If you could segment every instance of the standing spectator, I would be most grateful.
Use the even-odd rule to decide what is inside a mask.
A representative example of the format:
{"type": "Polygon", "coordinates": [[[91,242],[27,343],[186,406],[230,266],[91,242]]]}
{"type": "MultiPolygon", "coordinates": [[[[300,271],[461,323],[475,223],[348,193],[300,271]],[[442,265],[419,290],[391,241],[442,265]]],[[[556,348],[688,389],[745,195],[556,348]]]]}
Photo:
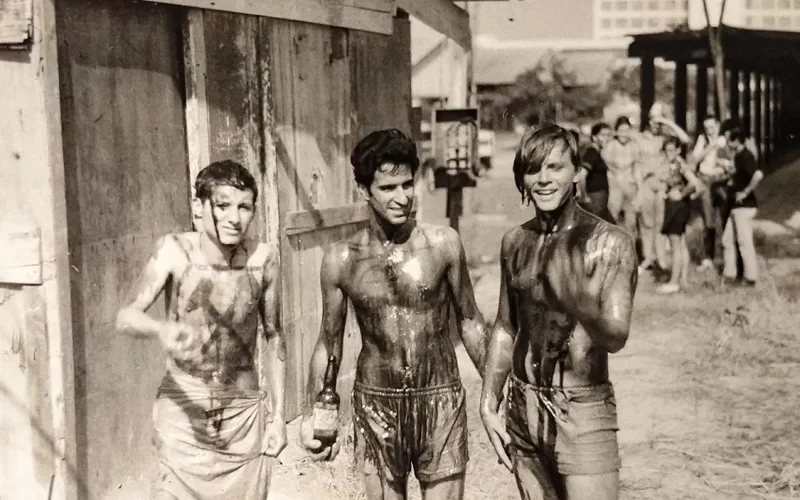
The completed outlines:
{"type": "Polygon", "coordinates": [[[713,262],[715,257],[717,217],[719,217],[720,227],[724,228],[728,214],[727,185],[730,175],[731,162],[726,146],[726,138],[720,134],[720,125],[716,117],[712,115],[706,117],[703,122],[704,131],[698,138],[691,155],[691,161],[697,165],[697,176],[702,183],[702,187],[695,196],[700,199],[702,219],[704,226],[704,256],[698,270],[713,269],[713,262]]]}
{"type": "Polygon", "coordinates": [[[733,129],[729,135],[731,148],[734,152],[732,183],[730,187],[730,195],[732,199],[732,207],[731,214],[726,223],[722,237],[722,242],[724,253],[724,264],[723,275],[725,280],[735,280],[737,273],[736,256],[737,246],[742,257],[744,268],[744,274],[743,285],[754,286],[758,278],[757,260],[753,237],[753,220],[756,214],[757,203],[754,191],[764,176],[758,166],[754,155],[745,145],[745,134],[739,129],[733,129]]]}
{"type": "Polygon", "coordinates": [[[675,138],[669,138],[664,145],[664,160],[667,170],[665,183],[664,220],[660,232],[669,238],[672,255],[672,268],[669,282],[662,285],[656,291],[660,293],[675,293],[688,286],[688,278],[690,259],[688,248],[685,237],[685,231],[690,215],[690,207],[689,196],[697,189],[699,181],[683,159],[679,156],[679,141],[675,138]]]}
{"type": "Polygon", "coordinates": [[[581,160],[583,169],[580,175],[580,182],[587,199],[583,205],[590,212],[613,224],[616,223],[608,208],[609,194],[608,168],[602,156],[601,152],[612,136],[611,126],[604,122],[599,122],[591,127],[591,140],[582,151],[581,160]]]}
{"type": "Polygon", "coordinates": [[[689,143],[689,137],[681,127],[663,116],[660,106],[654,105],[650,112],[648,125],[639,137],[639,156],[636,168],[639,197],[636,204],[639,208],[639,224],[644,260],[640,266],[641,270],[655,268],[661,272],[669,268],[668,239],[660,232],[664,219],[664,208],[665,180],[667,173],[663,153],[665,142],[673,137],[681,144],[689,143]]]}
{"type": "Polygon", "coordinates": [[[615,123],[615,135],[601,150],[602,158],[607,165],[609,190],[608,208],[614,220],[619,221],[624,211],[624,228],[635,238],[637,233],[636,222],[636,213],[638,209],[636,203],[638,194],[636,176],[634,170],[639,154],[638,143],[632,138],[632,127],[630,119],[625,116],[620,116],[615,123]]]}

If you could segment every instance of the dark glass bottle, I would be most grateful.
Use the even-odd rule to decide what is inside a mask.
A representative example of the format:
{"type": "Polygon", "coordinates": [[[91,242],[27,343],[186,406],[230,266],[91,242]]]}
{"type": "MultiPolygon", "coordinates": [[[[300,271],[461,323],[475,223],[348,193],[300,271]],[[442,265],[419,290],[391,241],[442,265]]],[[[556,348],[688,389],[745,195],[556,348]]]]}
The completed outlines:
{"type": "Polygon", "coordinates": [[[313,421],[314,439],[319,440],[322,444],[322,449],[330,446],[335,442],[338,434],[338,417],[340,402],[340,398],[336,391],[336,384],[339,366],[335,355],[331,355],[328,359],[328,361],[322,389],[317,395],[313,412],[313,421]]]}

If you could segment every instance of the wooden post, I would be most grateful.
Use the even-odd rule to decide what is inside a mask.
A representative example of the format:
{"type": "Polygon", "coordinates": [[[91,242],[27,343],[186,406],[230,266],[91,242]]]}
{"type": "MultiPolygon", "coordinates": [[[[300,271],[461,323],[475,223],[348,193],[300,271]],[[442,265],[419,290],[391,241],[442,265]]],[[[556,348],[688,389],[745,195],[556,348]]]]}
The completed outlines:
{"type": "Polygon", "coordinates": [[[649,121],[649,112],[655,101],[655,73],[654,58],[651,56],[644,56],[641,61],[640,82],[640,130],[644,130],[649,121]]]}
{"type": "Polygon", "coordinates": [[[776,148],[783,152],[785,144],[783,117],[783,108],[782,81],[779,76],[775,81],[775,129],[774,133],[776,137],[776,148]]]}
{"type": "Polygon", "coordinates": [[[740,122],[740,107],[739,103],[740,99],[739,86],[739,73],[737,69],[731,67],[730,71],[730,75],[728,83],[729,85],[730,109],[730,118],[734,119],[738,122],[740,122]]]}
{"type": "Polygon", "coordinates": [[[687,66],[685,61],[676,61],[675,80],[675,94],[674,98],[675,106],[675,118],[678,125],[685,130],[687,125],[687,66]]]}
{"type": "Polygon", "coordinates": [[[210,163],[210,149],[209,114],[207,104],[206,81],[207,75],[205,41],[203,18],[203,9],[188,9],[183,20],[183,36],[186,104],[185,108],[189,175],[190,179],[191,195],[190,204],[195,196],[194,183],[198,173],[210,163]]]}
{"type": "Polygon", "coordinates": [[[447,188],[447,198],[446,215],[449,219],[450,227],[459,232],[460,217],[463,212],[463,188],[459,187],[447,188]]]}
{"type": "Polygon", "coordinates": [[[752,74],[748,69],[742,72],[743,93],[742,98],[742,127],[748,136],[751,136],[753,132],[752,119],[752,74]]]}
{"type": "Polygon", "coordinates": [[[764,149],[765,153],[765,159],[768,161],[773,158],[774,150],[774,96],[773,79],[771,75],[765,75],[765,115],[764,119],[765,139],[764,149]]]}
{"type": "Polygon", "coordinates": [[[754,75],[754,93],[753,97],[754,105],[754,114],[753,118],[754,124],[754,134],[753,134],[757,147],[760,162],[764,158],[763,137],[763,111],[762,107],[763,103],[762,80],[762,76],[759,72],[754,75]]]}
{"type": "Polygon", "coordinates": [[[696,122],[698,131],[702,130],[702,123],[708,112],[708,66],[704,63],[698,63],[696,66],[697,70],[696,81],[696,122]]]}

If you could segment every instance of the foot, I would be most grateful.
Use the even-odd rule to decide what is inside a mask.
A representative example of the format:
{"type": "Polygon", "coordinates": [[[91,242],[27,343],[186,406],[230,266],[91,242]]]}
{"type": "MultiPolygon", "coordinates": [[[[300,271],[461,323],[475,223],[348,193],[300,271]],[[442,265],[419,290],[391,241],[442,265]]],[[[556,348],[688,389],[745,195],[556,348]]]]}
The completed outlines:
{"type": "Polygon", "coordinates": [[[697,268],[698,271],[711,270],[714,268],[713,261],[710,259],[705,258],[697,268]]]}
{"type": "Polygon", "coordinates": [[[757,283],[755,280],[748,279],[745,279],[741,280],[740,285],[746,287],[755,287],[757,283]]]}
{"type": "Polygon", "coordinates": [[[673,294],[679,292],[681,288],[677,283],[666,283],[656,288],[656,292],[660,294],[673,294]]]}
{"type": "Polygon", "coordinates": [[[640,273],[644,271],[652,269],[654,263],[653,261],[645,260],[640,264],[638,269],[640,273]]]}

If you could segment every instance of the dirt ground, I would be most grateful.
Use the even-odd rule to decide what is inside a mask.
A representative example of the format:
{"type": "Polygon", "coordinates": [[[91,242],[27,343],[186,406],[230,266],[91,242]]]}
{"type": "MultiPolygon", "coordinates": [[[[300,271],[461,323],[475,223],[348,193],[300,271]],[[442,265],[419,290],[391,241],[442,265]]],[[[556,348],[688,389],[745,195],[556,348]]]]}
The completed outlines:
{"type": "MultiPolygon", "coordinates": [[[[800,260],[762,253],[763,278],[756,289],[723,288],[715,274],[693,275],[691,289],[679,295],[666,297],[655,294],[653,279],[643,275],[637,292],[630,340],[624,349],[610,358],[611,376],[617,395],[620,429],[622,499],[769,499],[800,498],[800,433],[794,417],[800,402],[800,353],[796,348],[796,330],[800,320],[798,303],[800,260]]],[[[520,207],[507,166],[483,181],[470,200],[476,212],[462,234],[473,269],[476,297],[488,322],[495,317],[499,280],[496,256],[502,231],[525,218],[527,210],[520,207]]],[[[274,470],[270,500],[363,499],[360,481],[352,466],[349,442],[333,464],[306,463],[295,441],[274,470]]],[[[467,397],[471,458],[467,475],[466,499],[510,500],[519,498],[512,476],[498,463],[477,414],[481,380],[460,346],[458,351],[467,397]]],[[[443,201],[440,194],[425,194],[426,219],[443,221],[443,201]]],[[[781,235],[787,245],[797,245],[797,238],[781,235]]],[[[511,165],[506,150],[497,165],[511,165]]],[[[413,478],[410,499],[420,498],[413,478]]],[[[289,440],[296,440],[296,427],[292,426],[289,440]]]]}

